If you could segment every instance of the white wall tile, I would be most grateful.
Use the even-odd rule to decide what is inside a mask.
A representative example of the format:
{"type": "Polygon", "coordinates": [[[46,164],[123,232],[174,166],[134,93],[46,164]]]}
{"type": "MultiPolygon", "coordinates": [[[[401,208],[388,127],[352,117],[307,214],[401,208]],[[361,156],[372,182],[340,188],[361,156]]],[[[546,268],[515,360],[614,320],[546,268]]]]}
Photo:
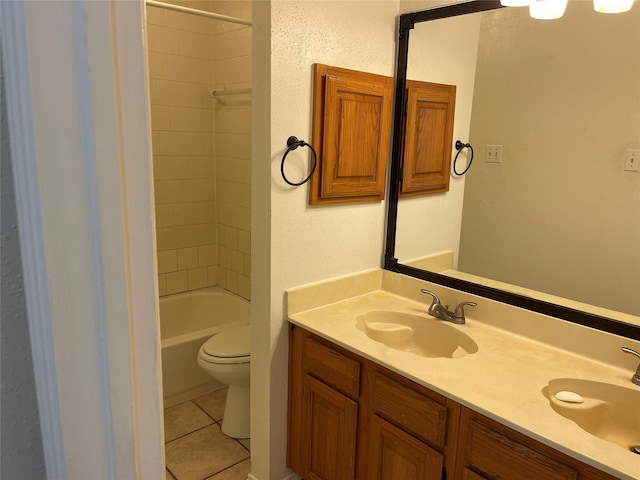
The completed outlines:
{"type": "MultiPolygon", "coordinates": [[[[172,208],[172,217],[173,225],[181,225],[186,226],[195,224],[196,214],[195,204],[191,203],[177,203],[170,205],[172,208]]],[[[185,233],[186,236],[186,230],[185,233]]]]}
{"type": "Polygon", "coordinates": [[[216,265],[218,260],[217,255],[219,249],[212,245],[204,245],[198,247],[198,264],[202,267],[207,266],[211,266],[216,265]]]}
{"type": "Polygon", "coordinates": [[[218,282],[218,271],[216,266],[211,266],[207,267],[207,286],[213,286],[217,284],[218,282]]]}
{"type": "Polygon", "coordinates": [[[170,121],[168,130],[169,129],[175,132],[178,131],[184,132],[193,131],[194,127],[194,109],[186,107],[169,107],[170,116],[169,117],[170,121]]]}
{"type": "MultiPolygon", "coordinates": [[[[250,94],[232,98],[224,106],[211,98],[209,90],[213,88],[244,88],[251,85],[251,28],[180,13],[149,7],[147,11],[154,183],[160,294],[164,295],[217,284],[249,299],[250,291],[250,254],[251,113],[250,94]],[[217,126],[218,136],[213,135],[217,126]]],[[[173,0],[178,4],[245,18],[251,18],[251,1],[173,0]]]]}
{"type": "Polygon", "coordinates": [[[250,232],[242,230],[237,230],[238,246],[238,250],[246,254],[251,254],[251,236],[250,232]]]}
{"type": "Polygon", "coordinates": [[[148,24],[157,25],[166,25],[166,13],[165,15],[166,10],[164,9],[150,6],[146,8],[146,18],[148,24]]]}
{"type": "Polygon", "coordinates": [[[208,271],[206,267],[202,268],[197,268],[188,270],[188,289],[192,290],[206,287],[208,282],[208,271]]]}
{"type": "Polygon", "coordinates": [[[168,204],[158,204],[155,209],[156,223],[156,228],[161,228],[174,226],[173,206],[168,204]]]}
{"type": "Polygon", "coordinates": [[[167,79],[168,72],[167,67],[167,54],[163,53],[150,51],[148,54],[149,70],[149,77],[152,79],[167,79]]]}
{"type": "Polygon", "coordinates": [[[162,274],[177,271],[177,256],[175,250],[170,250],[168,251],[158,252],[157,258],[158,264],[158,272],[162,274]]]}
{"type": "Polygon", "coordinates": [[[185,230],[183,226],[176,226],[162,229],[164,237],[164,247],[167,249],[177,249],[185,247],[185,230]]]}
{"type": "Polygon", "coordinates": [[[158,150],[156,153],[159,155],[178,155],[182,154],[182,137],[180,132],[166,131],[159,131],[158,134],[159,135],[158,150]]]}
{"type": "Polygon", "coordinates": [[[249,276],[243,275],[238,275],[238,294],[248,300],[252,299],[251,298],[251,280],[249,276]]]}
{"type": "Polygon", "coordinates": [[[159,296],[160,295],[161,296],[166,295],[166,275],[164,274],[160,274],[157,276],[159,296]]]}
{"type": "Polygon", "coordinates": [[[155,180],[163,180],[172,178],[172,174],[171,157],[167,156],[153,155],[153,174],[155,180]]]}
{"type": "Polygon", "coordinates": [[[190,248],[185,248],[177,250],[177,270],[184,270],[197,268],[199,266],[198,259],[198,247],[192,247],[190,248]]]}
{"type": "Polygon", "coordinates": [[[174,272],[167,274],[166,281],[166,290],[167,294],[177,293],[186,291],[188,288],[188,276],[187,271],[180,271],[178,272],[174,272]]]}

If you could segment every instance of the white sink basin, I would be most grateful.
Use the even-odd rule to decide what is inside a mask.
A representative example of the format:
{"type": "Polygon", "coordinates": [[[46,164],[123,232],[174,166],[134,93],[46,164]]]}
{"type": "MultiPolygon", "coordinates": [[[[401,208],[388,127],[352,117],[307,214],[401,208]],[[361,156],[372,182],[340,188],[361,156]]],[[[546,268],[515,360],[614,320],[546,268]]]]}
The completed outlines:
{"type": "Polygon", "coordinates": [[[357,328],[365,333],[368,337],[393,349],[413,353],[420,356],[434,358],[461,358],[478,351],[478,346],[471,338],[457,328],[427,315],[421,316],[390,311],[371,311],[357,318],[357,328]]]}
{"type": "Polygon", "coordinates": [[[591,434],[604,440],[612,442],[626,449],[630,449],[635,446],[640,446],[640,388],[633,386],[630,381],[630,388],[599,382],[579,379],[565,378],[558,378],[550,381],[543,391],[550,403],[551,408],[560,415],[571,420],[584,430],[591,434]],[[557,399],[556,394],[562,391],[567,391],[576,393],[583,397],[583,403],[568,403],[557,399]]]}

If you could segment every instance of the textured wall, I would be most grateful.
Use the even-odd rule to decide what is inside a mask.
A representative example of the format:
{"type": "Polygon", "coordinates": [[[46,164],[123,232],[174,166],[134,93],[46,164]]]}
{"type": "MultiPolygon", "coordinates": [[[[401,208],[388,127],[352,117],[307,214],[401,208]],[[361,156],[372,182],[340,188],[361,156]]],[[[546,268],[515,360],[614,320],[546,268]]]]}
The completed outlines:
{"type": "MultiPolygon", "coordinates": [[[[285,478],[287,371],[287,325],[283,309],[284,289],[380,266],[382,258],[385,218],[385,202],[309,207],[308,202],[308,185],[295,188],[285,184],[280,175],[280,160],[286,148],[286,141],[290,134],[311,142],[312,124],[312,65],[319,63],[393,76],[395,68],[395,36],[398,1],[272,1],[270,12],[263,12],[262,2],[255,2],[253,9],[269,15],[270,27],[266,32],[261,28],[269,23],[255,22],[253,36],[260,35],[254,63],[254,90],[265,96],[253,100],[270,111],[256,110],[262,121],[254,123],[253,200],[253,275],[258,275],[258,282],[252,290],[252,385],[258,388],[252,392],[252,447],[252,472],[258,480],[285,478]]],[[[306,149],[287,157],[302,164],[308,158],[306,149]]]]}
{"type": "Polygon", "coordinates": [[[0,399],[0,477],[8,479],[44,479],[46,475],[39,422],[25,300],[22,278],[22,270],[14,193],[11,166],[11,154],[9,146],[4,83],[2,76],[2,65],[0,60],[0,84],[1,92],[0,103],[2,110],[0,114],[1,129],[0,176],[0,263],[1,278],[0,293],[0,376],[1,380],[0,399]]]}

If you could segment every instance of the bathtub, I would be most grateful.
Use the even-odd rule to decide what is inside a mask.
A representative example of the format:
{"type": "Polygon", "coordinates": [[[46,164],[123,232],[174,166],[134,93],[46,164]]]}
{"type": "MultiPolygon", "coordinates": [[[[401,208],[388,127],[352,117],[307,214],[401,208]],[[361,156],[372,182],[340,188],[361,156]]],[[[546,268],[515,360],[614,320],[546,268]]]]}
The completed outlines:
{"type": "Polygon", "coordinates": [[[171,406],[222,386],[222,384],[203,372],[197,364],[197,354],[202,344],[213,335],[228,327],[250,324],[250,302],[219,287],[210,287],[205,289],[162,297],[159,302],[160,316],[162,368],[164,407],[171,406]]]}

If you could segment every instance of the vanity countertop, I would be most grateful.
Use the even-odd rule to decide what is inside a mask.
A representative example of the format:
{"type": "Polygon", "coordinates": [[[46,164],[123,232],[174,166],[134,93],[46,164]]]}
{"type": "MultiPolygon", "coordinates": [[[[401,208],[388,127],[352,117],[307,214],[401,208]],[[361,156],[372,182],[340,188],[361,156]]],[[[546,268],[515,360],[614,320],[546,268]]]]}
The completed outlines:
{"type": "MultiPolygon", "coordinates": [[[[456,401],[575,458],[622,479],[640,479],[640,457],[616,445],[587,433],[574,423],[553,411],[542,390],[551,380],[561,378],[585,379],[640,390],[630,382],[632,371],[573,352],[514,331],[505,330],[482,320],[488,309],[480,309],[482,303],[490,300],[462,295],[479,303],[477,320],[472,309],[467,310],[467,322],[463,325],[446,324],[465,333],[478,344],[478,352],[459,358],[428,358],[390,348],[370,338],[356,326],[357,319],[370,311],[390,311],[423,316],[426,322],[439,322],[426,313],[431,298],[425,297],[422,303],[385,288],[385,282],[375,289],[377,272],[370,272],[365,280],[361,276],[355,279],[361,286],[350,286],[349,279],[343,279],[333,284],[326,282],[318,287],[305,287],[288,291],[289,321],[456,401]]],[[[445,291],[441,296],[443,303],[456,304],[445,291]]],[[[620,343],[636,348],[638,342],[619,339],[620,343]]],[[[423,282],[422,288],[432,288],[431,284],[423,282]]],[[[512,306],[514,316],[522,311],[512,306]]],[[[564,321],[558,328],[567,328],[564,321]]],[[[397,275],[386,272],[380,275],[397,275]]],[[[582,338],[579,331],[575,337],[582,338]]],[[[578,329],[587,327],[569,326],[578,329]]]]}

